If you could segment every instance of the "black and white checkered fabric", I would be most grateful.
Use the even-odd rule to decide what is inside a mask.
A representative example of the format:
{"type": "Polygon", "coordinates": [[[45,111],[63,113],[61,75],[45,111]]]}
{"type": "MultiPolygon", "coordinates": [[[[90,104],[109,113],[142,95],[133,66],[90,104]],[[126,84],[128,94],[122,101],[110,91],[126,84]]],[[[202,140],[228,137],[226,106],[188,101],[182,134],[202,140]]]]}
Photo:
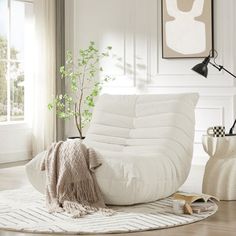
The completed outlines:
{"type": "Polygon", "coordinates": [[[225,135],[225,127],[213,127],[213,136],[216,137],[224,137],[225,135]]]}

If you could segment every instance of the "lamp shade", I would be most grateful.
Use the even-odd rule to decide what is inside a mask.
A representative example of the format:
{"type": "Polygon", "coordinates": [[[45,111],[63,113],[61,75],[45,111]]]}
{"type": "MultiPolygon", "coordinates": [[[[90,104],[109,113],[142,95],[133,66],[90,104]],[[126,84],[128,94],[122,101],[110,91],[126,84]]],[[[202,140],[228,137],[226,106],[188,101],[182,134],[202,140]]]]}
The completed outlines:
{"type": "Polygon", "coordinates": [[[208,67],[207,67],[210,60],[210,55],[204,59],[203,62],[200,63],[196,65],[192,68],[192,70],[201,75],[205,77],[207,77],[208,73],[208,67]]]}

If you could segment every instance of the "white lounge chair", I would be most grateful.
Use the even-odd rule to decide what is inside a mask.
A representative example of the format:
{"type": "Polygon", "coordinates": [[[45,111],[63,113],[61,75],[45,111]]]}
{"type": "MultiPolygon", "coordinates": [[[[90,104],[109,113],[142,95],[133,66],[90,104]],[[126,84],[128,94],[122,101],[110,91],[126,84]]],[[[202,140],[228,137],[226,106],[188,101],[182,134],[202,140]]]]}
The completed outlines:
{"type": "MultiPolygon", "coordinates": [[[[92,120],[84,141],[85,144],[92,147],[99,153],[103,164],[97,169],[96,174],[97,180],[105,199],[106,203],[121,205],[140,203],[152,201],[169,196],[177,190],[185,181],[190,171],[193,149],[195,118],[194,110],[198,99],[198,94],[174,94],[172,95],[103,95],[99,98],[94,111],[92,120]]],[[[40,192],[44,192],[45,184],[45,176],[44,172],[40,172],[39,167],[43,152],[26,165],[27,174],[31,182],[40,192]]]]}

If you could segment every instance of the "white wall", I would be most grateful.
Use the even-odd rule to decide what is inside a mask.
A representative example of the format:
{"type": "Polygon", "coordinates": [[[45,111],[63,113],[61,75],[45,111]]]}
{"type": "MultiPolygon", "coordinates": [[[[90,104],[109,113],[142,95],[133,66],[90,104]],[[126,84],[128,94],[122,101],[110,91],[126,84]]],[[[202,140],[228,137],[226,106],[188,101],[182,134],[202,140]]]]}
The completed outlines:
{"type": "Polygon", "coordinates": [[[25,123],[18,123],[14,124],[2,124],[0,127],[0,164],[5,163],[13,162],[26,160],[32,158],[31,147],[32,131],[30,127],[25,123]]]}
{"type": "MultiPolygon", "coordinates": [[[[196,112],[196,132],[194,156],[193,164],[204,165],[207,159],[201,145],[201,137],[209,126],[220,124],[225,124],[227,131],[236,116],[235,105],[235,96],[236,92],[235,83],[231,76],[222,72],[218,72],[216,69],[210,68],[208,80],[199,76],[190,70],[195,64],[199,63],[202,59],[162,59],[161,52],[161,0],[68,0],[66,4],[66,37],[67,49],[71,49],[76,53],[80,47],[86,47],[89,41],[92,40],[98,44],[100,49],[104,48],[110,44],[113,48],[113,57],[110,61],[103,65],[107,73],[113,74],[117,78],[115,82],[103,91],[113,93],[165,93],[198,92],[200,97],[196,112]]],[[[223,65],[232,72],[236,72],[235,68],[236,58],[235,47],[234,43],[236,38],[234,31],[235,27],[236,17],[234,13],[236,9],[236,0],[230,0],[225,1],[219,0],[214,0],[214,20],[215,36],[214,34],[215,47],[219,54],[217,62],[223,65]]],[[[66,125],[66,134],[71,135],[76,133],[73,122],[66,125]]]]}

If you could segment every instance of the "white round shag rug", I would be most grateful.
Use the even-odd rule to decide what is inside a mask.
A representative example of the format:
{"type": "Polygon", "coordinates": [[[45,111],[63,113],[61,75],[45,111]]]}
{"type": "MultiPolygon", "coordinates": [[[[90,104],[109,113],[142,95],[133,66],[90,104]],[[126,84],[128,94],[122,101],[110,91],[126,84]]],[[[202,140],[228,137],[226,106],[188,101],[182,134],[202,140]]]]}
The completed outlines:
{"type": "Polygon", "coordinates": [[[214,211],[191,215],[174,215],[172,209],[172,202],[171,198],[167,198],[157,201],[151,203],[141,204],[125,207],[111,207],[118,212],[112,216],[105,216],[100,213],[91,214],[79,219],[74,219],[66,213],[49,214],[45,206],[45,197],[31,187],[19,188],[21,189],[1,191],[0,194],[0,230],[9,230],[25,232],[42,233],[77,234],[120,233],[152,230],[173,227],[187,224],[202,220],[217,212],[214,211]]]}

